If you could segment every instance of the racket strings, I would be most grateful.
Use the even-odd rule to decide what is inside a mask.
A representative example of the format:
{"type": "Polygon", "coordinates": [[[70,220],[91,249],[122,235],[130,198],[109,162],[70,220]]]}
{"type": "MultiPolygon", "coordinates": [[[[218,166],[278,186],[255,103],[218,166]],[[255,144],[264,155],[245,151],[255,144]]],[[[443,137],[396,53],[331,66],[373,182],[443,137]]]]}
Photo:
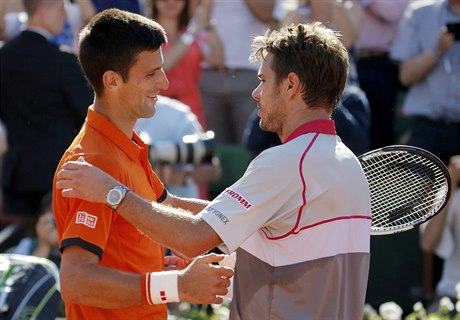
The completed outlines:
{"type": "Polygon", "coordinates": [[[402,228],[406,225],[412,225],[417,220],[425,220],[433,214],[443,203],[447,190],[445,177],[442,171],[430,161],[416,154],[411,154],[403,151],[401,152],[383,152],[363,160],[363,168],[371,190],[372,224],[373,229],[386,228],[402,228]]]}

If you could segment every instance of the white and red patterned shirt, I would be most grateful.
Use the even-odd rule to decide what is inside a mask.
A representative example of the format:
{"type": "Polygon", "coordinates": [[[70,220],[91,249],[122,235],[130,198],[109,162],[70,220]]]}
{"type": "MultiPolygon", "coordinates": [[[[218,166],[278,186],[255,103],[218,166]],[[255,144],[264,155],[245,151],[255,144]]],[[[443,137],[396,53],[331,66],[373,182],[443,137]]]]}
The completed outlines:
{"type": "Polygon", "coordinates": [[[371,216],[370,194],[367,181],[357,158],[337,137],[333,120],[318,120],[306,123],[295,130],[283,144],[266,150],[253,160],[242,178],[219,195],[200,215],[219,235],[223,241],[220,248],[227,253],[237,251],[231,319],[362,319],[369,267],[371,216]]]}

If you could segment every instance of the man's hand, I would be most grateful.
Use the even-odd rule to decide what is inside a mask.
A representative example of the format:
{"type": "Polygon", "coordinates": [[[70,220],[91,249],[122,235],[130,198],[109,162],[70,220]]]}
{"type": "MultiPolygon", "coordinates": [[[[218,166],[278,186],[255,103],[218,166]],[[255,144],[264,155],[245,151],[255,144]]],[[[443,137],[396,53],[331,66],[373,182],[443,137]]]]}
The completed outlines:
{"type": "Polygon", "coordinates": [[[437,42],[436,46],[436,50],[437,50],[439,55],[441,55],[445,53],[451,48],[452,48],[455,43],[455,38],[453,34],[448,32],[447,28],[443,27],[439,33],[437,42]]]}
{"type": "Polygon", "coordinates": [[[107,192],[113,187],[119,184],[116,180],[106,173],[98,168],[90,164],[81,157],[76,161],[70,161],[64,164],[59,172],[58,171],[56,186],[58,189],[62,189],[62,196],[68,198],[77,198],[96,203],[105,203],[107,192]]]}
{"type": "Polygon", "coordinates": [[[188,266],[190,264],[190,260],[187,260],[177,256],[171,255],[169,256],[165,256],[164,259],[165,270],[182,270],[188,266]]]}
{"type": "Polygon", "coordinates": [[[187,268],[180,272],[178,282],[179,296],[181,301],[187,301],[192,303],[211,304],[219,304],[223,302],[222,296],[225,296],[231,283],[229,279],[233,276],[233,269],[226,267],[222,267],[212,264],[220,261],[225,257],[224,255],[208,254],[210,255],[201,256],[195,259],[187,268]]]}

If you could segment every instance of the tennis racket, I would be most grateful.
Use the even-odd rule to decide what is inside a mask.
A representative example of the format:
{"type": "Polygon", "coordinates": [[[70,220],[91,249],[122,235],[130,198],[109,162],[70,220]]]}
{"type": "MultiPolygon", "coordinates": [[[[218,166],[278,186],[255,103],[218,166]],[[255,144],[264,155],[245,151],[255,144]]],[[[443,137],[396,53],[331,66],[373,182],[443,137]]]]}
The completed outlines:
{"type": "Polygon", "coordinates": [[[451,187],[450,175],[445,165],[435,156],[426,150],[412,146],[394,145],[370,151],[358,157],[363,169],[370,188],[372,221],[371,226],[371,235],[378,235],[393,234],[409,230],[435,216],[445,205],[450,197],[451,187]]]}

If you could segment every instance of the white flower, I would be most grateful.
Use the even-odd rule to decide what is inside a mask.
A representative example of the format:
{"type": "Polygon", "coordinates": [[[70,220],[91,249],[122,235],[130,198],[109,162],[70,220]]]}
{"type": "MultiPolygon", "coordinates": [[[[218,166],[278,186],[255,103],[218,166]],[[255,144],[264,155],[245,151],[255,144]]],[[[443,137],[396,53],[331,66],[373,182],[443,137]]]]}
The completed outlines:
{"type": "Polygon", "coordinates": [[[455,289],[457,296],[457,300],[460,300],[460,282],[458,282],[455,287],[455,289]]]}
{"type": "Polygon", "coordinates": [[[401,320],[401,317],[403,313],[401,307],[394,302],[387,302],[382,304],[379,308],[379,312],[381,316],[384,320],[401,320]]]}
{"type": "Polygon", "coordinates": [[[449,312],[453,310],[454,310],[454,305],[450,299],[451,298],[446,297],[442,297],[440,300],[439,305],[441,310],[445,310],[449,312]]]}
{"type": "Polygon", "coordinates": [[[420,302],[416,302],[413,307],[413,310],[416,312],[420,312],[425,310],[423,305],[422,302],[418,301],[420,302]]]}
{"type": "Polygon", "coordinates": [[[368,319],[372,319],[376,318],[377,314],[376,310],[369,304],[365,304],[364,309],[364,314],[368,316],[367,317],[368,319]]]}
{"type": "Polygon", "coordinates": [[[224,320],[229,319],[229,309],[226,305],[222,304],[213,304],[212,307],[214,312],[213,316],[215,316],[212,318],[219,320],[224,320]]]}

